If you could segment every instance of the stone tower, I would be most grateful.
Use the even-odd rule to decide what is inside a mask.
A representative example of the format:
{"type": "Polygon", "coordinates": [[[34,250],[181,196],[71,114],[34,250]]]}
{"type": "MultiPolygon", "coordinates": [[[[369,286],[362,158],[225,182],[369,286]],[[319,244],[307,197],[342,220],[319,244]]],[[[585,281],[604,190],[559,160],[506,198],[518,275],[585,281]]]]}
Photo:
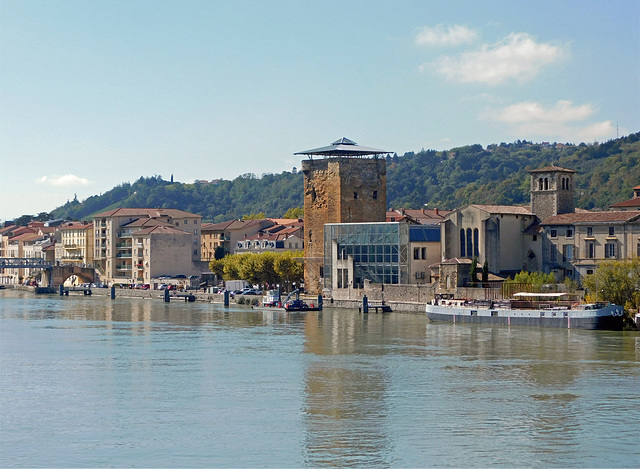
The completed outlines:
{"type": "Polygon", "coordinates": [[[531,175],[531,187],[530,192],[531,210],[540,220],[544,220],[549,217],[565,213],[573,213],[575,210],[575,200],[574,177],[575,171],[552,165],[551,166],[529,171],[531,175]]]}
{"type": "Polygon", "coordinates": [[[302,162],[302,170],[304,177],[305,263],[305,286],[308,291],[315,294],[322,293],[322,286],[320,282],[323,276],[324,258],[324,223],[386,222],[386,160],[376,155],[389,152],[359,146],[350,140],[343,138],[330,146],[298,153],[309,155],[309,159],[302,162]],[[312,159],[313,155],[324,156],[320,159],[312,159]],[[366,159],[365,155],[373,156],[366,159]]]}

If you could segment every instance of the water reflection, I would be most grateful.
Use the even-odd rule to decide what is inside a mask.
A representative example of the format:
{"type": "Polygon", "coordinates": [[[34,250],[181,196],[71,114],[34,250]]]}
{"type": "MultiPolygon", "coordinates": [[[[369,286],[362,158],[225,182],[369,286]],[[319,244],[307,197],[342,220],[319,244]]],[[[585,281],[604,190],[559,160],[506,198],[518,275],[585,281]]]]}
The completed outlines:
{"type": "Polygon", "coordinates": [[[0,457],[0,465],[72,465],[75,460],[91,466],[106,460],[117,466],[363,466],[386,467],[464,466],[631,466],[640,458],[634,438],[639,432],[640,347],[637,334],[429,323],[423,315],[369,314],[340,310],[291,314],[209,304],[81,297],[38,297],[15,293],[0,293],[3,393],[2,435],[23,441],[37,439],[40,447],[14,445],[0,457]],[[42,459],[23,460],[24,454],[41,455],[42,459]]]}

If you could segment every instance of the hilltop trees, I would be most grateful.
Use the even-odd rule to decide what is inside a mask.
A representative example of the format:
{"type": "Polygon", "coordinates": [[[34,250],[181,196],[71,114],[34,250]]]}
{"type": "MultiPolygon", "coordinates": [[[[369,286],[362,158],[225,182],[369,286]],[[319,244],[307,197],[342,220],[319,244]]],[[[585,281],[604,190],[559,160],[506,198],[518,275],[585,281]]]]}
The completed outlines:
{"type": "MultiPolygon", "coordinates": [[[[485,148],[477,144],[454,148],[447,151],[425,150],[387,158],[387,207],[452,209],[470,203],[513,204],[525,204],[529,202],[529,170],[554,164],[575,170],[576,206],[587,209],[606,209],[610,204],[628,199],[640,179],[640,132],[604,143],[572,145],[538,144],[519,140],[510,144],[490,145],[485,148]]],[[[204,222],[220,222],[262,212],[268,217],[278,217],[284,213],[295,218],[300,212],[288,213],[289,209],[303,206],[303,173],[286,171],[279,174],[263,174],[260,178],[249,172],[232,180],[201,181],[191,184],[166,181],[159,176],[140,178],[133,183],[124,183],[99,196],[91,196],[80,203],[76,198],[51,212],[51,218],[88,219],[92,214],[120,207],[161,208],[175,208],[202,215],[204,222]]]]}

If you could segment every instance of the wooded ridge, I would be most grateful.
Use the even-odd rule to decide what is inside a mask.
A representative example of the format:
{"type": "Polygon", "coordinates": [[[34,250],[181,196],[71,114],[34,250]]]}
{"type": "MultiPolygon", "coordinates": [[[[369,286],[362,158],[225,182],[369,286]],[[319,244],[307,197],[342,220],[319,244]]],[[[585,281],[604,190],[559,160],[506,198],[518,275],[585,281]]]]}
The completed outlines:
{"type": "MultiPolygon", "coordinates": [[[[529,170],[553,164],[575,170],[576,203],[579,208],[606,210],[610,204],[631,198],[634,187],[640,184],[640,132],[603,143],[573,145],[540,143],[520,141],[490,145],[485,148],[478,144],[454,148],[445,151],[425,150],[387,157],[387,208],[430,208],[451,209],[470,203],[491,204],[525,205],[529,203],[529,170]]],[[[75,199],[49,213],[50,218],[89,219],[93,214],[119,207],[162,208],[175,208],[202,215],[204,221],[219,222],[261,212],[268,217],[281,217],[290,208],[303,206],[303,181],[301,172],[285,172],[278,174],[263,174],[260,178],[253,174],[244,174],[231,181],[198,182],[189,184],[163,180],[160,176],[142,177],[132,183],[126,182],[101,195],[92,196],[82,201],[75,199]]]]}

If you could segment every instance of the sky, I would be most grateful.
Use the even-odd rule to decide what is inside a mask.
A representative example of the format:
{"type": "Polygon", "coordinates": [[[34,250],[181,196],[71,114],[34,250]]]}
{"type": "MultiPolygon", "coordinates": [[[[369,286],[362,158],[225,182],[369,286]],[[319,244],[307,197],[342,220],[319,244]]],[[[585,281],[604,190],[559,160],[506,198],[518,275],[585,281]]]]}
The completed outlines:
{"type": "Polygon", "coordinates": [[[232,179],[246,173],[280,173],[299,166],[302,157],[293,153],[327,145],[344,136],[362,145],[397,153],[524,140],[538,142],[601,142],[640,131],[640,2],[636,0],[521,1],[517,0],[408,0],[322,1],[294,0],[78,1],[0,0],[0,221],[51,210],[77,197],[79,201],[105,192],[122,183],[156,175],[177,181],[232,179]]]}

